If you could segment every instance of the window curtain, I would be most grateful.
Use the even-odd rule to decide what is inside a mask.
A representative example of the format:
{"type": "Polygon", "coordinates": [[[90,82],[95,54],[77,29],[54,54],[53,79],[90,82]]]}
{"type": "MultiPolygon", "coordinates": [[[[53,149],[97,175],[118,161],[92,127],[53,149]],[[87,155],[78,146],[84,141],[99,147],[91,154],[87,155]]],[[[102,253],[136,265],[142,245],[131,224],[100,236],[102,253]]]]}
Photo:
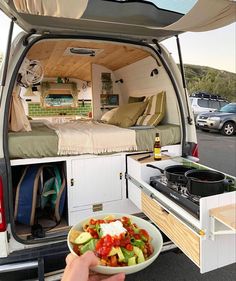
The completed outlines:
{"type": "Polygon", "coordinates": [[[79,19],[83,14],[87,6],[88,2],[88,0],[14,0],[14,4],[16,8],[16,10],[20,13],[25,13],[44,16],[48,16],[59,17],[79,19]]]}
{"type": "Polygon", "coordinates": [[[21,99],[20,94],[20,88],[18,85],[14,90],[12,94],[11,105],[10,103],[9,120],[9,130],[12,131],[16,132],[23,131],[31,131],[31,126],[29,121],[25,113],[21,99]]]}

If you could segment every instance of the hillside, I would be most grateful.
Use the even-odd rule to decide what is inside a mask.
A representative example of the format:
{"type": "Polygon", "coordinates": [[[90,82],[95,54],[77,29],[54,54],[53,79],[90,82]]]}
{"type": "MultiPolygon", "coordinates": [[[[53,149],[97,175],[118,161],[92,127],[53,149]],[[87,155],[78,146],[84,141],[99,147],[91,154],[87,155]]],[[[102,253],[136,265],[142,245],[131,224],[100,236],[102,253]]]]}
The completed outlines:
{"type": "Polygon", "coordinates": [[[210,67],[194,65],[185,64],[185,74],[187,85],[188,90],[190,94],[197,91],[202,91],[211,93],[219,95],[226,98],[230,101],[236,101],[236,74],[229,72],[216,69],[210,67]]]}
{"type": "MultiPolygon", "coordinates": [[[[236,101],[236,74],[229,72],[216,69],[210,67],[195,65],[185,64],[185,75],[189,94],[198,91],[202,91],[207,92],[225,97],[228,101],[236,101]]],[[[0,67],[3,56],[0,52],[0,67]]]]}

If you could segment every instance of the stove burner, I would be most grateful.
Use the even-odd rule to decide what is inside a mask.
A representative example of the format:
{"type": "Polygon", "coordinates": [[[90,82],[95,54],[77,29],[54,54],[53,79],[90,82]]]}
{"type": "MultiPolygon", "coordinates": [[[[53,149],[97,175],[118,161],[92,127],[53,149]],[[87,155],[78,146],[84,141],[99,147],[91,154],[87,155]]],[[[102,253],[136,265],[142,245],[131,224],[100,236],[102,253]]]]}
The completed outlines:
{"type": "Polygon", "coordinates": [[[186,184],[182,183],[171,182],[167,180],[167,178],[163,175],[159,176],[153,177],[150,178],[150,185],[160,192],[162,193],[182,207],[191,212],[194,216],[199,217],[199,201],[201,197],[199,196],[193,195],[189,193],[187,189],[186,184]]]}
{"type": "Polygon", "coordinates": [[[186,187],[186,191],[185,191],[187,196],[190,198],[191,198],[192,201],[199,203],[201,197],[202,196],[194,195],[190,193],[189,192],[186,187]]]}

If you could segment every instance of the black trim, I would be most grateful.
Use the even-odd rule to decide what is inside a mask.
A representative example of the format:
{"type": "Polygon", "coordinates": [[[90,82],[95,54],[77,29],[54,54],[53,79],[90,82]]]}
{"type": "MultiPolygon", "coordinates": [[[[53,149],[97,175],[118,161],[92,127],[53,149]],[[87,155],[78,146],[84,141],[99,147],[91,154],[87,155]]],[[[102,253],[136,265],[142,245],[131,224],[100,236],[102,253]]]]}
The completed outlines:
{"type": "Polygon", "coordinates": [[[193,123],[193,121],[191,117],[190,116],[190,111],[187,98],[187,89],[185,76],[183,63],[181,49],[178,35],[176,35],[177,48],[178,50],[179,60],[181,73],[183,86],[185,94],[186,104],[187,109],[188,113],[187,120],[189,125],[192,125],[193,123]]]}
{"type": "MultiPolygon", "coordinates": [[[[182,137],[182,153],[184,152],[184,148],[186,143],[186,129],[183,109],[180,96],[176,82],[165,60],[158,50],[151,46],[142,42],[137,42],[137,39],[129,40],[124,39],[122,40],[116,40],[113,38],[90,36],[68,35],[45,34],[41,36],[34,39],[30,42],[28,44],[22,53],[17,63],[12,75],[6,99],[6,104],[4,118],[4,124],[3,128],[4,132],[8,132],[8,119],[10,102],[11,96],[17,76],[18,72],[23,61],[27,53],[32,46],[36,43],[42,40],[49,39],[81,39],[98,40],[110,42],[120,42],[120,43],[137,45],[147,47],[153,51],[158,56],[170,79],[173,85],[179,105],[180,112],[182,123],[183,136],[182,137]]],[[[15,229],[13,209],[14,209],[12,205],[13,201],[12,182],[12,178],[10,162],[9,156],[8,141],[8,135],[4,133],[3,140],[3,148],[5,155],[7,170],[8,183],[9,191],[9,197],[8,201],[9,207],[9,219],[12,232],[14,239],[20,243],[25,244],[35,244],[48,242],[53,241],[59,241],[63,238],[66,236],[62,234],[61,236],[42,239],[36,241],[34,240],[23,240],[19,238],[16,234],[15,229]]]]}

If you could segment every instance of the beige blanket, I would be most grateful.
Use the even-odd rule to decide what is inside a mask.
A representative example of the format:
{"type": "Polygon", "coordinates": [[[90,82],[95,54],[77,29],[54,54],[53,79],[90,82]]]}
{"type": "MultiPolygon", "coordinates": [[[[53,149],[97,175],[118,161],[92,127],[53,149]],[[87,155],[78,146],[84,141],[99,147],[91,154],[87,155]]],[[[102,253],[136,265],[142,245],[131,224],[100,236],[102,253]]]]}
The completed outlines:
{"type": "Polygon", "coordinates": [[[58,155],[64,155],[85,154],[89,153],[92,154],[96,154],[116,152],[127,151],[132,151],[137,150],[135,131],[133,130],[122,128],[115,126],[97,122],[92,120],[86,121],[77,120],[72,122],[59,124],[48,124],[46,125],[55,130],[58,136],[58,155]]]}

